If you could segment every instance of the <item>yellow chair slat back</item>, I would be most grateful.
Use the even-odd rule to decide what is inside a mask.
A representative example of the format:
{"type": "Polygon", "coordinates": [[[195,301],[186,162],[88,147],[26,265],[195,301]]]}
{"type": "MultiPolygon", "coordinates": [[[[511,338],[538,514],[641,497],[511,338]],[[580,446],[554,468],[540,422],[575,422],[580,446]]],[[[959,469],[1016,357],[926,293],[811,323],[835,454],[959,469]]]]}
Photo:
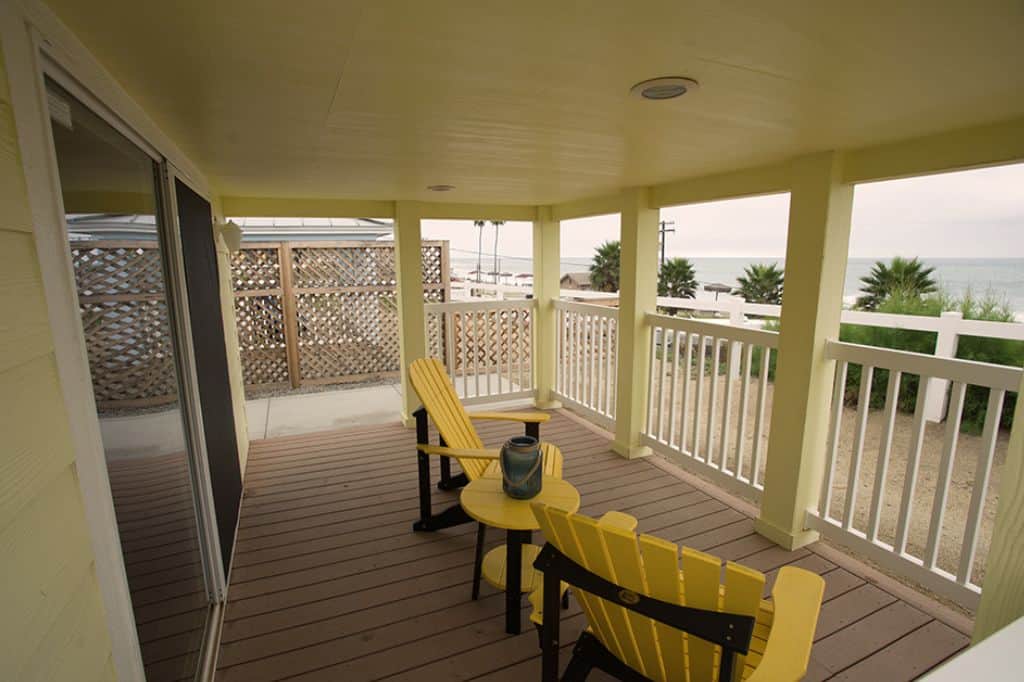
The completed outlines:
{"type": "MultiPolygon", "coordinates": [[[[757,571],[728,561],[723,574],[721,560],[717,557],[684,547],[680,553],[679,545],[651,536],[637,534],[612,524],[602,524],[584,515],[573,514],[538,503],[533,508],[546,539],[564,554],[588,570],[626,589],[664,601],[699,608],[763,618],[761,597],[766,577],[757,571]]],[[[677,681],[717,681],[721,648],[620,606],[575,590],[595,636],[622,661],[651,679],[677,681]]],[[[734,669],[733,680],[717,682],[739,682],[744,675],[745,663],[741,658],[734,669]]],[[[746,658],[756,659],[758,654],[753,653],[746,658]]]]}
{"type": "MultiPolygon", "coordinates": [[[[679,576],[679,549],[677,545],[662,539],[647,535],[641,535],[639,540],[647,575],[649,596],[670,603],[682,603],[682,586],[679,576]]],[[[662,623],[656,623],[655,627],[659,643],[662,663],[666,679],[672,682],[682,682],[686,681],[685,636],[682,632],[662,623]]]]}
{"type": "MultiPolygon", "coordinates": [[[[410,366],[410,381],[424,407],[432,418],[439,432],[449,447],[455,448],[476,449],[483,448],[483,443],[468,416],[445,370],[443,363],[434,357],[415,360],[410,366]]],[[[490,462],[486,460],[465,458],[459,458],[458,463],[471,481],[482,476],[490,462]]]]}
{"type": "MultiPolygon", "coordinates": [[[[544,504],[535,503],[532,507],[544,537],[568,557],[581,566],[587,566],[587,562],[569,520],[567,512],[544,504]]],[[[625,656],[616,634],[611,628],[610,621],[605,610],[608,603],[582,590],[574,590],[574,594],[578,600],[592,630],[601,642],[621,660],[625,660],[625,656]]]]}
{"type": "MultiPolygon", "coordinates": [[[[600,534],[610,563],[610,568],[615,577],[614,583],[639,594],[649,594],[644,564],[640,554],[636,533],[612,527],[603,527],[599,525],[600,534]]],[[[665,679],[654,626],[654,621],[634,611],[622,609],[625,613],[642,667],[637,669],[642,670],[647,677],[657,680],[665,679]]]]}

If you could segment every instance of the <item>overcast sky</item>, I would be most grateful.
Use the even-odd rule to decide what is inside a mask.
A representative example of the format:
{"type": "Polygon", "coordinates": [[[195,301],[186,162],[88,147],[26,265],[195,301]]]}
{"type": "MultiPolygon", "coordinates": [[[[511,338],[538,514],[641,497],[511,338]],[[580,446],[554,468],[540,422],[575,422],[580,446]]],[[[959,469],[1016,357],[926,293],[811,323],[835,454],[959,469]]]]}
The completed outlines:
{"type": "MultiPolygon", "coordinates": [[[[850,257],[916,256],[938,258],[1024,258],[1024,164],[860,185],[856,189],[850,251],[850,257]]],[[[675,233],[668,235],[666,250],[669,256],[706,257],[783,257],[785,250],[789,195],[776,195],[663,209],[661,218],[675,222],[675,233]]],[[[619,237],[618,216],[612,215],[563,222],[561,240],[562,257],[589,257],[599,243],[619,237]]],[[[477,231],[470,221],[424,221],[424,238],[449,239],[454,257],[465,257],[477,253],[477,231]]],[[[499,253],[506,256],[531,257],[532,248],[531,223],[508,223],[500,229],[499,253]]],[[[495,231],[488,225],[484,232],[484,253],[493,252],[495,231]]]]}

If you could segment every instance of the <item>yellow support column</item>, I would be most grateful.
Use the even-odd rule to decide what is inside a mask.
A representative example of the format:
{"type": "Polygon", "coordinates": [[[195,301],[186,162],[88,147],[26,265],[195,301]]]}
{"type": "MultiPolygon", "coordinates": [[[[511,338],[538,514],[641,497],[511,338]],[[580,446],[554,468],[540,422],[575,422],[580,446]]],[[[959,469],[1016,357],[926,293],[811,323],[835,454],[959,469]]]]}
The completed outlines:
{"type": "Polygon", "coordinates": [[[658,267],[658,210],[650,206],[649,193],[646,188],[632,188],[623,191],[621,202],[621,238],[620,289],[618,336],[619,364],[617,378],[616,425],[612,450],[625,457],[631,458],[649,455],[651,450],[639,442],[646,415],[648,385],[650,329],[644,322],[645,313],[654,311],[656,306],[658,267]]]}
{"type": "Polygon", "coordinates": [[[533,356],[535,391],[535,407],[542,409],[554,409],[562,406],[554,394],[556,369],[557,343],[556,315],[554,305],[560,294],[560,222],[553,219],[551,207],[538,207],[537,217],[533,223],[533,295],[537,302],[533,319],[534,337],[533,356]]]}
{"type": "Polygon", "coordinates": [[[407,368],[415,360],[426,357],[426,338],[423,287],[421,239],[421,222],[419,206],[414,202],[396,202],[394,226],[395,268],[396,273],[402,400],[401,417],[406,426],[414,426],[413,412],[421,405],[409,381],[407,368]]]}
{"type": "Polygon", "coordinates": [[[1017,395],[1013,426],[999,486],[999,496],[990,551],[988,555],[983,588],[972,637],[974,645],[1024,615],[1024,402],[1024,380],[1017,395]]]}
{"type": "Polygon", "coordinates": [[[853,186],[841,184],[841,157],[833,151],[797,158],[791,165],[792,179],[786,259],[786,280],[781,319],[781,331],[761,513],[755,527],[760,534],[791,550],[818,539],[816,532],[805,529],[805,512],[818,504],[823,470],[834,362],[824,359],[825,340],[838,337],[852,210],[853,186]]]}

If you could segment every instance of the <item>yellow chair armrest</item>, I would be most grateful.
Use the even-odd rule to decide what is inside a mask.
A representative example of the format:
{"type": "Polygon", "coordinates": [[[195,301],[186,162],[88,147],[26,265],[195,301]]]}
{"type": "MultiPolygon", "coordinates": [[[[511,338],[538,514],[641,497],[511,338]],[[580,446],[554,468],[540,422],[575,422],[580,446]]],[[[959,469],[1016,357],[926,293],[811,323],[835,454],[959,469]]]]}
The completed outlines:
{"type": "Polygon", "coordinates": [[[428,455],[448,456],[458,458],[479,459],[496,460],[500,458],[500,450],[496,449],[452,448],[426,444],[417,444],[417,449],[428,455]]]}
{"type": "Polygon", "coordinates": [[[638,520],[634,517],[626,513],[615,511],[608,511],[598,521],[599,526],[613,527],[630,532],[635,532],[638,525],[638,520]]]}
{"type": "Polygon", "coordinates": [[[772,603],[774,607],[774,618],[762,660],[746,682],[761,682],[801,679],[806,672],[823,595],[825,583],[821,576],[799,568],[788,566],[781,568],[772,591],[772,603]]]}
{"type": "Polygon", "coordinates": [[[551,415],[546,413],[536,412],[478,412],[476,413],[468,413],[470,419],[492,420],[515,421],[525,423],[545,423],[550,420],[551,415]]]}

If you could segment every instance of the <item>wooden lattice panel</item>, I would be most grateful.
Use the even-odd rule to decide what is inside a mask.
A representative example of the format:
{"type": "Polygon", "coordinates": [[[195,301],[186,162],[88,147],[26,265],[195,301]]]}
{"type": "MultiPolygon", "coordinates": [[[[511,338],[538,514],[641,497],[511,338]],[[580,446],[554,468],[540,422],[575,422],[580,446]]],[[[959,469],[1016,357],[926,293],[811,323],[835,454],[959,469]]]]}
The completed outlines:
{"type": "Polygon", "coordinates": [[[440,316],[432,316],[428,329],[432,352],[437,353],[437,357],[445,358],[443,345],[445,336],[435,336],[444,333],[443,324],[452,324],[454,370],[461,372],[488,367],[512,368],[517,371],[521,364],[525,370],[530,367],[532,346],[532,316],[530,310],[518,309],[498,309],[486,311],[459,312],[449,315],[447,320],[442,321],[440,316]]]}
{"type": "Polygon", "coordinates": [[[270,247],[248,247],[240,249],[232,254],[231,267],[233,288],[234,292],[276,289],[281,288],[280,249],[275,246],[270,247]]]}
{"type": "Polygon", "coordinates": [[[245,385],[288,383],[289,377],[282,299],[281,295],[235,296],[235,312],[245,385]]]}
{"type": "MultiPolygon", "coordinates": [[[[339,382],[399,372],[394,244],[371,242],[290,243],[245,243],[231,258],[236,324],[246,386],[339,382]],[[292,263],[291,273],[281,269],[292,263]]],[[[71,250],[96,398],[101,405],[127,407],[173,401],[177,392],[159,248],[156,242],[130,241],[105,241],[73,245],[71,250]]],[[[448,246],[442,242],[423,242],[424,301],[440,302],[448,299],[448,246]]]]}
{"type": "Polygon", "coordinates": [[[70,249],[95,399],[99,407],[152,405],[173,402],[177,394],[176,376],[164,292],[163,273],[159,247],[156,242],[103,241],[73,244],[70,249]]]}
{"type": "Polygon", "coordinates": [[[124,300],[103,302],[82,302],[80,308],[95,397],[99,406],[160,404],[174,401],[177,391],[173,351],[167,323],[167,309],[163,300],[124,300]]]}
{"type": "Polygon", "coordinates": [[[102,242],[102,244],[72,245],[71,253],[79,298],[116,295],[163,295],[164,291],[162,267],[159,248],[155,242],[102,242]]]}

